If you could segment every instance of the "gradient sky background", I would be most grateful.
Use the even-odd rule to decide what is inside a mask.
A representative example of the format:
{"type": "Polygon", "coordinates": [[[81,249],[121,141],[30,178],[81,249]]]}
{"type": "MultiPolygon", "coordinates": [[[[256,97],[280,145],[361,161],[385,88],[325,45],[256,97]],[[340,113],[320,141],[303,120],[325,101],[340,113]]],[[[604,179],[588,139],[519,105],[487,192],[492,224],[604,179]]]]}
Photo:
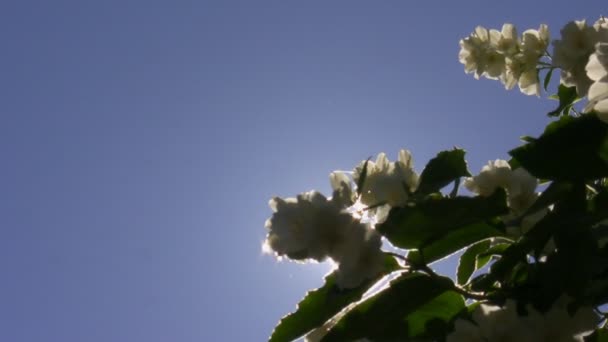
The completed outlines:
{"type": "Polygon", "coordinates": [[[458,41],[478,25],[500,28],[503,22],[514,22],[521,32],[547,22],[554,38],[569,19],[596,18],[607,11],[606,1],[499,2],[477,1],[85,1],[20,1],[3,1],[0,7],[0,237],[0,340],[12,342],[69,341],[265,341],[279,318],[293,309],[306,290],[320,285],[329,265],[305,266],[282,262],[260,252],[272,195],[289,196],[315,188],[329,194],[328,172],[337,169],[349,169],[367,157],[385,150],[392,161],[401,147],[412,151],[418,172],[435,153],[455,145],[467,149],[470,169],[476,173],[489,159],[506,158],[506,151],[518,145],[520,135],[537,135],[548,121],[544,114],[556,104],[552,101],[505,91],[497,81],[475,81],[458,62],[458,41]]]}

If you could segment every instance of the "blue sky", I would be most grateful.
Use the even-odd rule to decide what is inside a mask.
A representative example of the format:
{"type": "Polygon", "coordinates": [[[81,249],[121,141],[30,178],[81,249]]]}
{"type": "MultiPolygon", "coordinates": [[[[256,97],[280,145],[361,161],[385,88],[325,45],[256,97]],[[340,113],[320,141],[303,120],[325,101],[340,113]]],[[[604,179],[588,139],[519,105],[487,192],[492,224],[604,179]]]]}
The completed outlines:
{"type": "Polygon", "coordinates": [[[384,150],[394,160],[400,147],[411,149],[418,172],[437,151],[457,146],[467,149],[470,168],[475,173],[490,159],[506,158],[506,150],[517,146],[520,135],[537,135],[549,120],[544,116],[556,103],[504,90],[498,82],[472,79],[457,60],[458,42],[478,25],[497,28],[512,21],[521,31],[547,23],[554,38],[569,19],[595,19],[606,11],[601,1],[508,2],[448,1],[105,1],[4,1],[0,7],[0,153],[3,165],[0,172],[0,341],[264,341],[280,317],[293,309],[306,290],[320,285],[328,266],[279,263],[261,252],[265,219],[272,213],[266,204],[271,195],[290,196],[313,189],[329,192],[328,172],[337,169],[350,169],[361,160],[384,150]]]}

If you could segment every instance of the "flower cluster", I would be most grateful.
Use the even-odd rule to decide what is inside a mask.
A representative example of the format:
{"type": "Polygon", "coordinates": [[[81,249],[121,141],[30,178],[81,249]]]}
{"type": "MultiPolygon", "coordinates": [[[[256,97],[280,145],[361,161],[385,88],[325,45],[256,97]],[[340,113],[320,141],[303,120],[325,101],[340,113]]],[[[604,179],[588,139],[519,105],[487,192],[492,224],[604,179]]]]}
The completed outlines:
{"type": "Polygon", "coordinates": [[[387,204],[391,206],[398,206],[406,204],[408,197],[416,188],[418,184],[418,176],[413,169],[413,163],[411,153],[406,150],[401,150],[399,153],[398,161],[391,163],[384,153],[380,153],[375,162],[371,161],[363,161],[355,168],[353,179],[358,183],[365,165],[366,167],[366,178],[361,191],[361,203],[368,206],[375,206],[381,204],[387,204]]]}
{"type": "Polygon", "coordinates": [[[568,86],[575,86],[579,97],[587,95],[592,79],[586,70],[587,65],[591,55],[595,52],[597,43],[608,43],[608,23],[603,17],[595,22],[593,26],[588,26],[585,20],[568,22],[561,30],[561,39],[553,41],[553,65],[561,69],[561,83],[568,86]]]}
{"type": "Polygon", "coordinates": [[[371,223],[378,220],[369,216],[371,210],[366,210],[366,220],[362,220],[363,216],[356,208],[383,204],[386,212],[393,206],[404,205],[409,195],[417,186],[418,176],[412,169],[413,165],[411,155],[407,150],[401,150],[397,162],[391,163],[382,152],[375,161],[362,162],[353,172],[353,179],[358,185],[365,172],[365,179],[357,201],[355,187],[345,172],[331,172],[330,181],[334,195],[329,199],[317,191],[303,193],[294,198],[284,199],[277,197],[270,200],[269,205],[274,212],[271,218],[266,221],[268,232],[265,245],[279,256],[284,256],[297,261],[315,260],[320,262],[330,258],[338,264],[337,275],[337,282],[339,286],[346,288],[356,287],[365,280],[375,277],[383,270],[383,255],[381,251],[381,237],[373,228],[371,223]]]}
{"type": "Polygon", "coordinates": [[[540,95],[540,84],[537,70],[537,66],[541,58],[545,55],[549,40],[549,32],[546,25],[541,25],[538,30],[531,29],[524,31],[521,37],[517,35],[517,31],[514,25],[508,23],[503,25],[501,31],[478,26],[470,36],[460,41],[459,61],[465,65],[465,72],[474,74],[477,79],[482,76],[491,79],[499,79],[507,89],[511,89],[517,84],[523,93],[529,95],[540,95]]]}
{"type": "Polygon", "coordinates": [[[366,224],[360,222],[347,212],[340,208],[340,204],[328,199],[320,193],[315,191],[311,191],[299,195],[295,198],[282,199],[277,197],[271,199],[269,204],[274,212],[271,218],[266,221],[266,228],[269,230],[265,244],[279,256],[286,256],[291,259],[301,261],[311,259],[322,262],[329,257],[339,264],[339,284],[343,287],[354,287],[365,279],[373,277],[381,271],[382,263],[381,243],[380,236],[366,224]]]}
{"type": "Polygon", "coordinates": [[[421,176],[414,170],[411,153],[401,149],[397,161],[391,162],[384,153],[359,163],[352,171],[334,171],[329,176],[332,192],[329,198],[316,191],[303,192],[294,198],[273,198],[269,203],[273,213],[266,223],[267,233],[264,247],[278,256],[301,262],[334,260],[336,267],[321,288],[308,293],[295,311],[282,319],[270,338],[274,342],[287,342],[305,336],[306,341],[353,341],[386,340],[428,341],[543,341],[580,342],[605,338],[607,316],[600,312],[608,297],[608,205],[608,172],[605,155],[606,127],[598,118],[608,123],[608,21],[602,18],[590,26],[584,21],[571,21],[561,30],[559,39],[553,41],[553,56],[548,52],[549,32],[546,24],[518,35],[514,25],[505,24],[501,31],[477,27],[474,33],[461,41],[459,57],[467,73],[501,81],[508,90],[517,85],[525,95],[540,94],[539,72],[546,69],[544,84],[546,88],[554,71],[560,68],[559,105],[549,116],[568,116],[551,125],[537,138],[526,139],[525,144],[510,151],[512,161],[498,159],[490,162],[475,176],[470,173],[462,149],[443,150],[426,165],[421,176]],[[455,279],[442,276],[431,268],[434,262],[455,256],[459,259],[455,279]],[[585,95],[589,100],[582,113],[574,104],[585,95]],[[549,184],[542,194],[538,193],[539,177],[549,184]],[[395,247],[391,252],[382,252],[383,241],[395,247]],[[469,194],[459,195],[461,179],[469,194]],[[449,184],[455,185],[449,194],[441,191],[449,184]]]}
{"type": "Polygon", "coordinates": [[[447,336],[446,342],[505,341],[529,342],[544,341],[561,341],[584,342],[584,336],[591,334],[600,320],[591,307],[580,307],[572,315],[568,311],[569,300],[565,297],[560,297],[553,305],[550,310],[544,313],[540,313],[530,306],[526,307],[527,315],[518,315],[516,302],[508,299],[503,307],[486,304],[480,304],[474,311],[472,315],[473,322],[458,318],[454,323],[454,331],[447,336]]]}
{"type": "MultiPolygon", "coordinates": [[[[484,196],[489,196],[498,188],[503,188],[507,194],[507,202],[511,212],[502,217],[502,221],[507,225],[507,233],[512,237],[516,239],[529,230],[548,213],[547,209],[522,217],[522,216],[532,205],[538,197],[536,190],[539,181],[522,168],[512,170],[507,161],[498,159],[487,163],[477,176],[466,178],[463,185],[471,192],[484,196]]],[[[553,244],[551,241],[546,248],[546,253],[553,249],[553,244]]]]}
{"type": "Polygon", "coordinates": [[[553,56],[547,50],[549,43],[549,31],[546,25],[540,25],[538,30],[531,29],[518,36],[516,29],[512,24],[504,24],[501,31],[479,27],[468,37],[460,41],[459,61],[464,64],[466,73],[474,73],[475,78],[483,77],[500,80],[508,90],[518,84],[523,94],[540,96],[539,70],[560,69],[560,83],[568,87],[575,87],[578,98],[588,96],[589,102],[584,111],[596,111],[601,119],[608,122],[608,63],[608,20],[602,17],[590,26],[584,20],[568,22],[560,31],[560,37],[552,42],[553,56]]]}

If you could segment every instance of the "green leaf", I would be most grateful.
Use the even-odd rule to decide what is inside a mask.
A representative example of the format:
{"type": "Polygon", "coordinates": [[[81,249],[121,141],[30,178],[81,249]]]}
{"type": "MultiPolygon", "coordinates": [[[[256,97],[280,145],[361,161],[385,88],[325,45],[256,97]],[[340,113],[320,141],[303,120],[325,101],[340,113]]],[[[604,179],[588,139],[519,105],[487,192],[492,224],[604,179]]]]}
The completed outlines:
{"type": "Polygon", "coordinates": [[[473,224],[460,228],[437,240],[423,246],[418,250],[413,250],[409,252],[407,256],[408,262],[414,264],[431,263],[449,256],[458,251],[479,241],[493,237],[503,236],[505,234],[496,228],[497,224],[496,225],[485,222],[473,224]]]}
{"type": "Polygon", "coordinates": [[[562,84],[559,85],[557,97],[559,100],[559,104],[557,108],[546,115],[551,116],[560,116],[560,114],[566,116],[572,106],[577,100],[577,96],[576,87],[568,87],[562,84]]]}
{"type": "Polygon", "coordinates": [[[485,251],[489,248],[491,243],[490,240],[484,240],[472,245],[464,252],[460,258],[457,270],[457,283],[461,285],[466,284],[471,276],[479,267],[477,262],[479,254],[485,251]]]}
{"type": "Polygon", "coordinates": [[[593,197],[589,203],[589,209],[593,216],[593,220],[595,224],[596,223],[608,219],[608,188],[601,188],[598,194],[593,197]]]}
{"type": "Polygon", "coordinates": [[[493,263],[490,269],[490,273],[484,281],[490,283],[495,280],[502,281],[512,272],[519,263],[526,262],[526,257],[533,249],[542,249],[550,237],[552,232],[557,228],[564,225],[564,218],[552,211],[542,218],[533,228],[528,231],[515,243],[511,244],[502,251],[500,259],[493,263]]]}
{"type": "Polygon", "coordinates": [[[482,268],[489,263],[492,258],[492,256],[486,255],[480,255],[476,258],[475,269],[476,270],[478,270],[482,268]]]}
{"type": "Polygon", "coordinates": [[[608,342],[608,332],[605,327],[601,329],[598,329],[592,334],[584,338],[584,342],[608,342]]]}
{"type": "Polygon", "coordinates": [[[485,281],[490,283],[490,279],[502,281],[507,277],[509,273],[513,271],[518,264],[525,261],[526,256],[534,247],[530,240],[524,240],[520,243],[513,244],[506,248],[501,258],[496,261],[491,267],[488,277],[485,281]]]}
{"type": "Polygon", "coordinates": [[[453,288],[453,283],[449,278],[441,277],[436,278],[420,273],[409,273],[402,275],[391,282],[389,287],[369,298],[347,313],[329,332],[322,341],[326,342],[337,341],[350,341],[365,337],[377,340],[402,340],[411,337],[412,330],[418,333],[422,330],[420,326],[433,318],[448,319],[453,310],[456,314],[464,305],[460,296],[456,294],[457,298],[452,295],[440,298],[439,302],[433,303],[434,300],[453,288]],[[417,317],[416,313],[421,309],[425,309],[417,317]],[[446,307],[438,304],[443,303],[446,307]]]}
{"type": "Polygon", "coordinates": [[[597,306],[604,305],[608,302],[608,275],[604,274],[604,277],[599,278],[592,281],[588,286],[587,291],[587,295],[591,300],[592,303],[597,306]]]}
{"type": "Polygon", "coordinates": [[[406,318],[408,325],[408,333],[409,337],[418,337],[422,335],[426,337],[434,337],[438,338],[446,334],[448,328],[447,324],[451,319],[465,308],[465,302],[462,296],[455,292],[451,291],[447,291],[438,296],[415,311],[406,318]],[[430,327],[430,323],[438,321],[439,320],[445,324],[435,324],[430,327]]]}
{"type": "Polygon", "coordinates": [[[474,277],[470,283],[470,287],[473,291],[489,293],[493,288],[496,281],[496,277],[488,273],[484,273],[474,277]]]}
{"type": "Polygon", "coordinates": [[[427,164],[421,175],[417,193],[426,194],[438,191],[445,186],[461,177],[470,176],[464,156],[466,151],[456,148],[455,149],[441,152],[427,164]]]}
{"type": "Polygon", "coordinates": [[[573,184],[569,182],[559,181],[554,181],[546,188],[536,200],[533,204],[522,216],[523,217],[533,214],[541,210],[546,208],[555,203],[572,191],[573,184]]]}
{"type": "Polygon", "coordinates": [[[336,284],[336,276],[335,272],[329,275],[325,279],[325,284],[320,288],[308,292],[303,300],[299,303],[296,311],[282,318],[274,330],[269,340],[271,342],[293,341],[315,328],[321,325],[352,302],[358,301],[367,290],[381,277],[393,271],[398,269],[398,265],[393,256],[385,255],[385,271],[375,279],[366,282],[357,288],[351,289],[339,289],[336,284]]]}
{"type": "Polygon", "coordinates": [[[608,165],[606,161],[608,154],[608,126],[597,118],[595,114],[586,114],[576,118],[565,116],[547,126],[544,133],[535,141],[524,145],[509,152],[509,154],[522,166],[537,178],[555,180],[587,180],[608,177],[608,165]]]}
{"type": "Polygon", "coordinates": [[[505,190],[499,189],[490,196],[482,197],[428,198],[411,207],[393,208],[390,212],[386,222],[377,226],[377,230],[382,234],[395,246],[406,249],[425,247],[461,229],[471,226],[489,226],[486,222],[496,217],[508,213],[505,190]]]}
{"type": "Polygon", "coordinates": [[[520,164],[515,158],[511,158],[508,162],[508,163],[512,170],[516,169],[522,166],[520,164]]]}
{"type": "Polygon", "coordinates": [[[479,257],[490,257],[498,255],[498,256],[502,255],[507,248],[512,244],[510,243],[499,243],[494,245],[488,249],[486,251],[479,254],[479,257]]]}
{"type": "Polygon", "coordinates": [[[598,249],[597,241],[594,237],[588,217],[587,194],[586,186],[582,183],[574,185],[573,189],[564,200],[556,204],[553,211],[560,220],[560,224],[554,226],[552,231],[557,251],[552,261],[562,270],[567,269],[568,273],[556,272],[560,277],[560,282],[567,293],[575,296],[586,291],[587,286],[594,275],[596,266],[605,264],[605,260],[601,260],[600,253],[598,249]]]}
{"type": "Polygon", "coordinates": [[[543,84],[544,89],[546,92],[551,79],[553,71],[555,70],[554,68],[550,68],[548,72],[546,73],[543,84]]]}
{"type": "Polygon", "coordinates": [[[367,172],[368,164],[371,158],[370,156],[364,163],[364,164],[358,178],[356,186],[357,186],[357,194],[360,195],[364,185],[367,176],[367,172]]]}
{"type": "Polygon", "coordinates": [[[524,142],[529,142],[527,143],[533,142],[537,139],[530,136],[521,136],[520,139],[521,140],[524,142]]]}

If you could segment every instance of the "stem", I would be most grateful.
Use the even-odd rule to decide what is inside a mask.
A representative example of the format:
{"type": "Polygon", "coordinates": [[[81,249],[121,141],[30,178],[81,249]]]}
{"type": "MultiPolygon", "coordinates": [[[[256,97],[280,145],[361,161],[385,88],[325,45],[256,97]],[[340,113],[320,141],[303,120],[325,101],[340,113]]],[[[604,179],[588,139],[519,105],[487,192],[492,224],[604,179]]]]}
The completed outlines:
{"type": "Polygon", "coordinates": [[[388,254],[397,258],[407,263],[408,262],[406,258],[402,255],[397,253],[391,252],[386,252],[386,254],[388,254]]]}
{"type": "Polygon", "coordinates": [[[423,271],[429,275],[433,277],[440,277],[438,274],[427,265],[426,264],[422,266],[419,266],[419,269],[423,271]]]}
{"type": "Polygon", "coordinates": [[[454,284],[454,286],[453,290],[458,293],[469,299],[482,300],[486,300],[490,299],[490,297],[479,293],[473,293],[466,290],[454,284]]]}
{"type": "Polygon", "coordinates": [[[455,198],[457,195],[460,183],[460,177],[454,181],[454,186],[449,196],[451,197],[449,198],[455,198]]]}
{"type": "Polygon", "coordinates": [[[385,252],[385,253],[394,257],[402,261],[404,265],[403,266],[399,263],[398,263],[402,270],[406,272],[410,272],[412,269],[408,263],[408,260],[402,255],[392,252],[385,252]]]}

